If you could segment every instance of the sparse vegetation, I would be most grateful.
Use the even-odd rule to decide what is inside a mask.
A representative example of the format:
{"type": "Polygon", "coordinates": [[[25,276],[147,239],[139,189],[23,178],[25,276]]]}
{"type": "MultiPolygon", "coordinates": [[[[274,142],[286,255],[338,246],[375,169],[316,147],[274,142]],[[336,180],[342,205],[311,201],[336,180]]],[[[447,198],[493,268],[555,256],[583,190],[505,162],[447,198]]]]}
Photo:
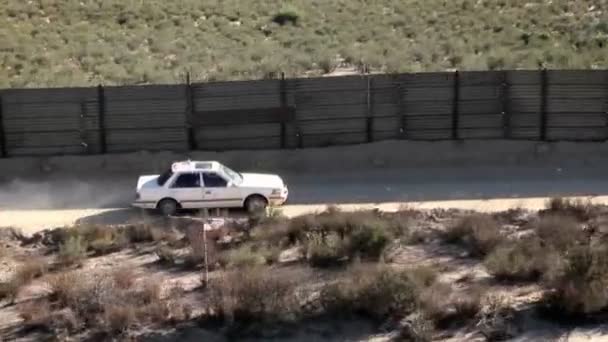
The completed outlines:
{"type": "Polygon", "coordinates": [[[585,219],[560,201],[550,209],[511,219],[508,212],[491,215],[455,212],[422,212],[402,210],[396,213],[374,211],[344,212],[330,206],[324,212],[292,218],[265,216],[248,227],[245,219],[207,234],[209,273],[201,273],[205,249],[200,229],[191,228],[182,239],[181,226],[168,237],[159,226],[154,234],[150,224],[124,227],[83,226],[48,232],[34,248],[42,249],[19,254],[19,248],[11,252],[11,258],[21,261],[0,288],[3,299],[18,299],[14,310],[22,319],[23,334],[31,332],[74,337],[99,334],[107,338],[122,339],[145,330],[163,329],[168,325],[191,320],[234,338],[272,335],[277,331],[298,329],[316,320],[364,320],[387,327],[404,340],[429,341],[456,327],[478,332],[490,340],[513,337],[519,333],[518,317],[520,308],[542,309],[544,319],[594,321],[608,309],[608,254],[604,237],[596,226],[602,223],[605,208],[594,205],[585,219]],[[526,305],[513,306],[495,295],[514,289],[522,290],[528,286],[535,294],[518,296],[526,305]],[[121,242],[132,248],[113,254],[95,253],[94,241],[121,242]],[[410,244],[413,230],[444,231],[440,234],[426,232],[420,246],[410,244]],[[458,244],[472,253],[464,254],[461,248],[448,248],[443,242],[458,244]],[[167,268],[178,273],[167,286],[167,268]],[[480,269],[482,265],[496,280],[490,282],[480,269]],[[82,268],[65,270],[62,266],[82,264],[82,268]],[[45,264],[56,257],[59,264],[45,264]],[[64,263],[60,257],[78,261],[64,263]],[[320,270],[331,266],[340,266],[330,270],[320,270]]]}
{"type": "Polygon", "coordinates": [[[541,66],[557,68],[598,68],[606,64],[605,44],[606,26],[603,16],[607,9],[604,3],[592,0],[543,2],[539,1],[514,2],[465,0],[461,1],[417,0],[409,1],[385,0],[372,2],[354,1],[293,2],[288,6],[280,0],[250,2],[245,5],[216,0],[204,2],[188,0],[178,2],[156,1],[148,2],[112,0],[100,3],[86,0],[67,5],[59,2],[10,0],[3,4],[3,15],[0,19],[0,39],[3,43],[0,52],[0,87],[69,86],[107,84],[175,83],[184,79],[184,72],[190,71],[194,81],[263,78],[284,71],[288,76],[321,74],[332,69],[330,65],[343,65],[391,72],[434,71],[456,68],[463,70],[537,69],[541,66]]]}
{"type": "Polygon", "coordinates": [[[483,214],[475,214],[466,216],[447,229],[444,235],[444,240],[448,243],[456,243],[464,246],[471,251],[472,254],[478,256],[484,256],[493,250],[503,239],[498,222],[492,216],[483,214]]]}

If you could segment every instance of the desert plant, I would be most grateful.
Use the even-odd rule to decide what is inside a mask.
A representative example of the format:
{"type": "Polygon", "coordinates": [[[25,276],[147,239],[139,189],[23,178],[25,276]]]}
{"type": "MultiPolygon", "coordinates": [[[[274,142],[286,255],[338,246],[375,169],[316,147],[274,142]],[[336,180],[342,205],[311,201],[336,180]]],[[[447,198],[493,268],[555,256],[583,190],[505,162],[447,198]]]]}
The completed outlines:
{"type": "Polygon", "coordinates": [[[304,246],[305,254],[306,258],[311,266],[323,268],[326,267],[330,267],[342,264],[348,257],[348,246],[339,237],[334,234],[325,237],[320,234],[316,233],[314,234],[310,234],[304,246]]]}
{"type": "Polygon", "coordinates": [[[544,302],[547,312],[556,314],[562,317],[572,315],[586,315],[600,312],[608,307],[608,249],[604,246],[578,246],[570,249],[565,256],[566,267],[563,268],[561,273],[553,277],[546,283],[549,289],[546,293],[544,302]]]}
{"type": "Polygon", "coordinates": [[[158,258],[160,263],[170,265],[174,265],[176,261],[177,257],[176,253],[174,250],[167,246],[159,246],[155,249],[155,253],[158,258]]]}
{"type": "Polygon", "coordinates": [[[37,301],[35,302],[28,302],[21,305],[18,308],[19,316],[23,321],[26,330],[39,330],[37,329],[48,331],[52,329],[53,319],[50,303],[46,301],[37,301]]]}
{"type": "Polygon", "coordinates": [[[141,303],[145,305],[154,303],[158,302],[161,298],[162,290],[162,280],[155,278],[147,278],[143,283],[140,290],[136,293],[138,298],[141,303]]]}
{"type": "Polygon", "coordinates": [[[112,272],[111,276],[114,284],[117,288],[125,290],[132,288],[135,282],[136,277],[132,267],[126,266],[122,266],[112,272]]]}
{"type": "Polygon", "coordinates": [[[572,216],[552,215],[540,218],[534,227],[537,234],[544,243],[553,247],[559,251],[564,251],[576,245],[585,244],[587,241],[587,236],[578,223],[572,216]]]}
{"type": "Polygon", "coordinates": [[[445,328],[453,324],[461,324],[474,317],[481,310],[481,296],[482,292],[478,289],[471,289],[467,291],[459,293],[454,293],[450,285],[443,283],[434,283],[432,286],[422,289],[419,300],[422,312],[432,321],[436,327],[445,328]]]}
{"type": "Polygon", "coordinates": [[[74,303],[82,288],[83,284],[83,280],[76,271],[69,271],[51,275],[48,277],[47,281],[50,291],[50,299],[55,302],[57,302],[62,307],[64,307],[74,303]]]}
{"type": "Polygon", "coordinates": [[[468,248],[474,256],[484,256],[490,252],[503,240],[498,223],[494,220],[492,216],[483,214],[473,214],[464,217],[455,224],[449,227],[443,235],[444,240],[448,243],[456,243],[461,244],[468,248]]]}
{"type": "Polygon", "coordinates": [[[547,270],[549,259],[547,261],[549,249],[543,246],[542,241],[534,237],[519,240],[506,242],[500,245],[495,249],[485,258],[484,263],[489,273],[499,280],[514,280],[533,281],[538,279],[547,270]]]}
{"type": "Polygon", "coordinates": [[[349,270],[347,276],[342,280],[325,285],[320,292],[320,303],[324,312],[331,315],[344,315],[361,314],[380,320],[392,317],[404,317],[413,312],[417,306],[418,289],[407,272],[399,272],[384,266],[371,267],[367,266],[358,266],[349,270]]]}
{"type": "Polygon", "coordinates": [[[577,219],[581,221],[586,221],[592,217],[596,208],[590,201],[584,201],[580,199],[571,199],[559,197],[554,197],[548,201],[546,206],[547,210],[550,214],[564,216],[569,216],[577,219]]]}
{"type": "Polygon", "coordinates": [[[136,322],[136,309],[131,305],[125,305],[109,304],[104,307],[103,314],[104,322],[106,326],[110,333],[117,334],[123,333],[136,322]]]}
{"type": "Polygon", "coordinates": [[[12,303],[14,302],[21,288],[26,285],[33,279],[41,276],[47,272],[47,264],[43,259],[35,257],[19,265],[15,272],[7,282],[0,284],[0,299],[6,298],[12,303]]]}
{"type": "Polygon", "coordinates": [[[59,265],[63,266],[80,265],[86,257],[87,246],[85,244],[82,237],[78,236],[71,236],[63,243],[60,246],[59,252],[57,256],[57,261],[59,265]]]}
{"type": "Polygon", "coordinates": [[[392,238],[389,233],[387,223],[379,219],[374,219],[374,220],[362,222],[360,226],[356,227],[352,232],[349,238],[348,246],[350,255],[355,256],[355,255],[376,260],[380,257],[392,238]]]}
{"type": "Polygon", "coordinates": [[[236,249],[229,250],[222,253],[219,257],[219,263],[223,266],[227,268],[247,268],[262,265],[267,262],[264,255],[258,252],[253,250],[251,245],[243,245],[236,249]]]}
{"type": "Polygon", "coordinates": [[[299,313],[299,307],[295,297],[295,285],[289,280],[278,276],[265,269],[254,267],[249,269],[228,273],[221,278],[211,283],[211,289],[213,301],[212,305],[217,312],[221,312],[227,320],[243,322],[254,321],[284,321],[294,317],[299,313]]]}

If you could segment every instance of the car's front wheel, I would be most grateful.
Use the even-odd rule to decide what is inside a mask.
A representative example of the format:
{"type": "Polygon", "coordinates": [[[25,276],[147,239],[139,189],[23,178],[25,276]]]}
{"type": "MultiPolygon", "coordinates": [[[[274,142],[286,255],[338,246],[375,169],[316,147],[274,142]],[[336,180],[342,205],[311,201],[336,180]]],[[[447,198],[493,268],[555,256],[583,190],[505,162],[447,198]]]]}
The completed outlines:
{"type": "Polygon", "coordinates": [[[158,209],[162,215],[167,216],[171,216],[175,214],[177,212],[178,208],[178,204],[175,200],[171,199],[164,199],[160,201],[158,205],[158,209]]]}
{"type": "Polygon", "coordinates": [[[250,196],[245,202],[245,209],[246,209],[248,213],[252,214],[262,212],[260,211],[265,211],[267,206],[268,206],[268,202],[264,197],[255,195],[254,196],[250,196]]]}

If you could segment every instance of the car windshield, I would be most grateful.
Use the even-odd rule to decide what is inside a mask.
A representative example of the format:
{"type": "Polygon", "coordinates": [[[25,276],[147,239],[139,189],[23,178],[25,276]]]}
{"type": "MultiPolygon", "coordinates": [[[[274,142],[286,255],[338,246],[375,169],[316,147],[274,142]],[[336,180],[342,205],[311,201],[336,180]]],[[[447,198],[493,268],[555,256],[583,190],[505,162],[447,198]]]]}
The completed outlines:
{"type": "Polygon", "coordinates": [[[157,184],[162,187],[173,174],[172,170],[170,169],[169,169],[159,176],[157,180],[157,184]]]}
{"type": "Polygon", "coordinates": [[[227,167],[223,165],[220,165],[221,169],[224,174],[227,175],[234,184],[241,184],[243,180],[241,174],[235,171],[234,171],[227,167]]]}

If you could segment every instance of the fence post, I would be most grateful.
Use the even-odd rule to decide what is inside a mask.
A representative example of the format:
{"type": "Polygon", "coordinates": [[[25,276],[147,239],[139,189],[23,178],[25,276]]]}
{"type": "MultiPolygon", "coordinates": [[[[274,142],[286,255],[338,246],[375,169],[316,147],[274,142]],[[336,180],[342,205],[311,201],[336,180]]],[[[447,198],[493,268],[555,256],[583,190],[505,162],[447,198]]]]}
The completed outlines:
{"type": "Polygon", "coordinates": [[[459,140],[459,112],[460,90],[460,83],[459,79],[460,77],[459,72],[457,69],[454,73],[453,94],[452,122],[452,140],[459,140]]]}
{"type": "Polygon", "coordinates": [[[547,69],[543,68],[541,71],[541,107],[540,130],[540,141],[546,141],[547,137],[547,100],[548,84],[547,69]]]}
{"type": "Polygon", "coordinates": [[[503,121],[503,133],[505,139],[511,139],[511,117],[509,105],[509,86],[507,78],[507,71],[502,72],[501,89],[500,96],[501,94],[501,113],[503,121]]]}
{"type": "Polygon", "coordinates": [[[7,151],[6,140],[7,142],[5,129],[4,127],[3,110],[3,102],[2,93],[0,93],[0,157],[4,158],[8,157],[7,151]]]}
{"type": "Polygon", "coordinates": [[[189,71],[186,76],[186,128],[187,132],[188,146],[190,150],[197,150],[198,146],[195,138],[194,125],[194,108],[195,104],[194,102],[193,93],[189,71]]]}
{"type": "Polygon", "coordinates": [[[366,95],[366,126],[367,142],[373,142],[373,114],[372,105],[373,107],[371,89],[373,80],[368,74],[366,77],[367,84],[366,95]]]}
{"type": "MultiPolygon", "coordinates": [[[[283,114],[286,114],[288,109],[287,96],[287,87],[285,77],[285,73],[281,71],[281,77],[279,86],[280,96],[280,106],[282,110],[283,114]]],[[[286,133],[287,135],[286,120],[283,115],[280,122],[280,148],[285,149],[287,145],[286,133]]]]}
{"type": "Polygon", "coordinates": [[[99,137],[100,153],[104,155],[107,151],[106,134],[105,120],[106,112],[106,105],[105,90],[101,83],[98,87],[98,123],[99,137]]]}

